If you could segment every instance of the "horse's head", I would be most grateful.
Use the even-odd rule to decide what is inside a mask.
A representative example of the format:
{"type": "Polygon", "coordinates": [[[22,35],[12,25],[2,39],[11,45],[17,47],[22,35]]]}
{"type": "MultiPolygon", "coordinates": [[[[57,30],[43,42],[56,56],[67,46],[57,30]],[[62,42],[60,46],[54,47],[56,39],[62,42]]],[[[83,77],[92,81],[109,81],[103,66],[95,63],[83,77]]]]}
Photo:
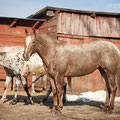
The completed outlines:
{"type": "Polygon", "coordinates": [[[26,28],[25,31],[25,32],[27,36],[26,36],[25,40],[25,44],[24,55],[23,53],[24,60],[28,61],[31,55],[36,52],[35,46],[36,40],[36,31],[34,30],[29,34],[26,28]]]}

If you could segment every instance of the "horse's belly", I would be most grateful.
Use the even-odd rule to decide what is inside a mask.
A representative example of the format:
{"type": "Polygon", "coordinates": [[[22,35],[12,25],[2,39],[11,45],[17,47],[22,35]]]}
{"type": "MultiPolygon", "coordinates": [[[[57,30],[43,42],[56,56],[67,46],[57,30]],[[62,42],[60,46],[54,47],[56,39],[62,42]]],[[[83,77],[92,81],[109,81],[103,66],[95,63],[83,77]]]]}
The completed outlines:
{"type": "Polygon", "coordinates": [[[94,71],[98,68],[98,65],[94,64],[95,65],[90,65],[78,66],[74,66],[68,67],[70,68],[66,71],[65,76],[69,76],[74,77],[86,75],[93,72],[94,71]]]}

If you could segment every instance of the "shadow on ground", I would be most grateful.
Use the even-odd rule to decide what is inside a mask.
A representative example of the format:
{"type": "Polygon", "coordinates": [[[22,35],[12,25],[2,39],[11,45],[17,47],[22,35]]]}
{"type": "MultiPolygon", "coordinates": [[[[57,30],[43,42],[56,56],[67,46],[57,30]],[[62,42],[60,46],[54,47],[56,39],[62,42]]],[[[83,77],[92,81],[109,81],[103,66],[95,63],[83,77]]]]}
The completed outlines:
{"type": "MultiPolygon", "coordinates": [[[[95,107],[100,109],[102,109],[100,108],[104,106],[104,102],[94,101],[87,102],[79,101],[66,101],[64,104],[64,106],[78,106],[87,105],[95,107]]],[[[38,104],[43,105],[42,100],[44,96],[45,95],[33,95],[32,98],[33,96],[33,100],[35,104],[38,104]]],[[[23,103],[25,105],[29,105],[29,102],[27,100],[27,96],[23,95],[19,95],[18,97],[18,101],[17,102],[23,103]]],[[[50,95],[48,99],[44,104],[45,106],[49,106],[51,109],[53,105],[53,97],[51,96],[50,95]]],[[[7,95],[7,99],[3,102],[6,103],[8,103],[9,104],[13,98],[15,96],[11,95],[7,95]]],[[[1,95],[0,98],[2,97],[1,95]]]]}

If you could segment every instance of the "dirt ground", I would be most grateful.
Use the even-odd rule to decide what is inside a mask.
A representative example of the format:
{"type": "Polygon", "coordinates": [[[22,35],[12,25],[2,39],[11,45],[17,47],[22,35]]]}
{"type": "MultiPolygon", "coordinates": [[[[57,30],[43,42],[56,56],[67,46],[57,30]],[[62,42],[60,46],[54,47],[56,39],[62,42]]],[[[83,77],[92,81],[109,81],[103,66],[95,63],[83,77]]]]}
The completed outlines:
{"type": "MultiPolygon", "coordinates": [[[[13,96],[13,92],[9,92],[9,94],[5,103],[1,105],[0,106],[0,120],[120,120],[120,102],[115,102],[115,109],[114,109],[112,114],[109,114],[102,111],[101,109],[104,104],[103,102],[92,101],[87,103],[73,101],[69,102],[67,101],[64,105],[64,107],[62,111],[62,115],[51,113],[51,108],[53,104],[53,103],[52,94],[44,105],[40,105],[40,101],[42,100],[43,94],[44,96],[46,92],[32,94],[32,95],[34,99],[34,105],[29,105],[31,104],[26,105],[23,99],[26,99],[26,95],[24,92],[20,93],[19,91],[18,103],[15,105],[9,105],[10,102],[13,96]]],[[[0,97],[1,99],[1,95],[0,93],[0,97]]]]}

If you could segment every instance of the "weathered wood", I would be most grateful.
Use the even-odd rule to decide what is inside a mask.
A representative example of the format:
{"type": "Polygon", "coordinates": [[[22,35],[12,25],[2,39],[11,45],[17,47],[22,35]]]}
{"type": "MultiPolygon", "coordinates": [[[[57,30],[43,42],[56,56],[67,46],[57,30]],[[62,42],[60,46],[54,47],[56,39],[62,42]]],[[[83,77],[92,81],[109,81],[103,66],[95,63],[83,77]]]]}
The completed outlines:
{"type": "Polygon", "coordinates": [[[32,29],[34,29],[39,25],[40,21],[36,21],[36,22],[32,27],[32,29]]]}
{"type": "Polygon", "coordinates": [[[116,17],[97,16],[94,17],[94,18],[89,15],[82,14],[70,13],[64,12],[60,12],[58,15],[58,28],[57,26],[58,30],[57,33],[70,34],[80,35],[87,36],[92,36],[109,37],[120,37],[120,20],[116,17]]]}
{"type": "Polygon", "coordinates": [[[10,24],[9,28],[13,27],[16,23],[18,20],[19,19],[14,19],[14,21],[10,24]]]}

